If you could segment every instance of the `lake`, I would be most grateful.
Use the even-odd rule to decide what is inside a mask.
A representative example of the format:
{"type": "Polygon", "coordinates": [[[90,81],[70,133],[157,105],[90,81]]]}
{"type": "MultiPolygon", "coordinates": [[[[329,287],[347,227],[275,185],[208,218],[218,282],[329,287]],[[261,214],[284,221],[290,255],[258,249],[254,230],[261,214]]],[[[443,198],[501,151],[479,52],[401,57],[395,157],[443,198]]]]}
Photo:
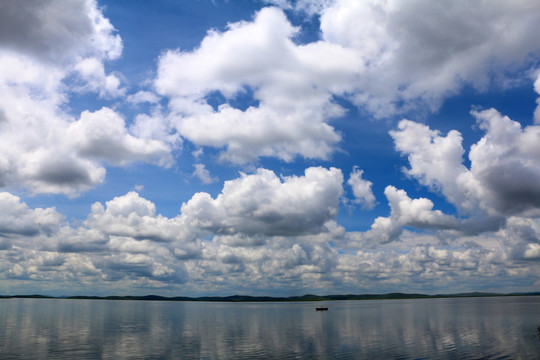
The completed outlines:
{"type": "Polygon", "coordinates": [[[6,359],[466,359],[529,359],[540,358],[540,341],[536,330],[540,323],[540,296],[510,297],[353,301],[258,303],[190,302],[43,299],[0,299],[0,359],[6,359]],[[329,311],[314,311],[320,305],[329,306],[329,311]]]}

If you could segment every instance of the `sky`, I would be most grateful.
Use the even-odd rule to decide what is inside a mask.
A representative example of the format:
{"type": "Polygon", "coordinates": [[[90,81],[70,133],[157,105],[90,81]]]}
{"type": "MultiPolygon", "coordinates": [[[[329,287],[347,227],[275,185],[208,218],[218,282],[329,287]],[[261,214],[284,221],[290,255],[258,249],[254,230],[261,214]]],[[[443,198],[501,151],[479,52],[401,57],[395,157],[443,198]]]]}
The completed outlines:
{"type": "Polygon", "coordinates": [[[73,0],[3,0],[0,4],[0,294],[91,295],[159,294],[163,296],[349,294],[398,292],[451,293],[474,291],[521,292],[540,291],[540,68],[540,1],[254,0],[73,0]]]}

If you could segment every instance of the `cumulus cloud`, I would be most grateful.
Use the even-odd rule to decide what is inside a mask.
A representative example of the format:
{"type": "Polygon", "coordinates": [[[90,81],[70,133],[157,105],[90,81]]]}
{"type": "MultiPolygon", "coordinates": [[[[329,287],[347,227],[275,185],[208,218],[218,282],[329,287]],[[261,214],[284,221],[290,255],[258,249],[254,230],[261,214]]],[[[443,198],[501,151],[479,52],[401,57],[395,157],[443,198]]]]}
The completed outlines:
{"type": "Polygon", "coordinates": [[[353,274],[361,270],[365,276],[363,283],[366,287],[371,287],[373,282],[378,282],[384,288],[391,289],[400,288],[400,284],[409,284],[416,281],[420,288],[425,287],[435,291],[446,293],[450,283],[454,289],[469,289],[472,283],[477,286],[478,279],[485,279],[482,286],[488,289],[497,285],[495,281],[508,282],[511,277],[499,263],[501,254],[496,250],[474,249],[452,249],[431,245],[414,245],[406,253],[399,253],[391,250],[374,252],[360,251],[353,255],[341,257],[340,268],[346,271],[346,274],[353,274]]]}
{"type": "Polygon", "coordinates": [[[170,166],[172,163],[172,157],[170,154],[170,149],[167,144],[157,140],[138,138],[128,133],[124,119],[116,112],[108,108],[103,108],[95,112],[84,111],[79,120],[70,124],[67,134],[72,143],[71,147],[77,150],[79,154],[87,158],[94,159],[103,160],[113,164],[120,165],[136,161],[141,161],[154,162],[164,166],[170,166]]]}
{"type": "Polygon", "coordinates": [[[79,120],[66,112],[69,88],[95,92],[101,97],[108,98],[123,96],[125,92],[117,75],[105,73],[105,62],[120,57],[123,42],[109,21],[102,14],[95,1],[91,0],[68,3],[56,0],[23,2],[7,1],[1,4],[0,66],[3,70],[0,76],[0,160],[0,186],[24,187],[31,193],[62,193],[74,195],[94,187],[105,180],[105,164],[122,166],[132,162],[143,161],[165,166],[172,165],[171,151],[175,144],[169,142],[170,138],[156,140],[139,130],[144,126],[134,126],[142,136],[127,129],[124,119],[116,112],[106,107],[96,112],[83,111],[79,120]]]}
{"type": "Polygon", "coordinates": [[[147,284],[168,282],[181,283],[186,281],[187,275],[183,261],[200,256],[201,246],[196,229],[192,229],[179,218],[168,218],[156,213],[155,204],[141,197],[134,191],[106,202],[104,207],[100,202],[92,205],[91,212],[83,223],[64,223],[64,217],[57,213],[54,208],[42,209],[31,209],[17,197],[7,193],[0,193],[0,207],[5,210],[0,227],[0,238],[9,240],[0,242],[2,249],[1,258],[6,261],[4,277],[39,280],[65,283],[71,280],[85,282],[105,281],[118,283],[147,284]]]}
{"type": "Polygon", "coordinates": [[[70,121],[69,117],[48,104],[37,104],[31,99],[21,98],[17,100],[20,104],[28,104],[28,108],[11,107],[7,112],[8,120],[0,125],[2,142],[0,146],[0,152],[3,156],[0,166],[2,170],[0,177],[0,183],[4,186],[16,184],[24,186],[34,193],[44,192],[73,194],[93,187],[103,182],[105,177],[104,163],[120,166],[139,161],[143,161],[163,166],[170,166],[172,162],[171,147],[163,141],[139,138],[129,133],[122,117],[111,109],[105,108],[95,112],[84,111],[78,121],[70,121]]]}
{"type": "Polygon", "coordinates": [[[208,230],[216,234],[229,234],[242,233],[252,235],[258,234],[271,235],[296,235],[317,233],[325,230],[325,223],[333,219],[337,214],[342,188],[343,177],[341,171],[335,168],[328,169],[318,168],[307,168],[304,176],[285,177],[281,180],[270,170],[260,169],[254,174],[250,175],[242,174],[241,178],[234,180],[226,181],[221,194],[214,199],[207,193],[197,193],[188,202],[183,204],[181,209],[182,215],[191,226],[208,230]]]}
{"type": "Polygon", "coordinates": [[[258,277],[269,285],[284,269],[290,273],[284,277],[301,283],[314,278],[336,265],[336,251],[330,249],[324,237],[340,236],[341,231],[332,221],[337,212],[342,190],[343,176],[338,169],[308,168],[303,176],[279,178],[271,171],[261,169],[252,175],[244,175],[226,183],[221,194],[214,200],[207,194],[195,194],[192,199],[183,205],[181,214],[171,219],[157,213],[156,205],[133,191],[103,203],[94,203],[85,221],[78,224],[62,223],[63,218],[52,209],[29,209],[19,198],[8,193],[1,193],[0,203],[13,218],[5,217],[5,224],[0,224],[0,237],[10,236],[10,240],[1,242],[0,258],[4,260],[0,280],[9,278],[43,280],[66,283],[73,279],[77,281],[98,282],[106,281],[111,284],[158,286],[172,282],[176,284],[206,279],[201,286],[211,286],[218,277],[207,278],[209,272],[220,272],[228,277],[241,270],[250,284],[258,277]],[[43,272],[43,266],[47,266],[47,277],[43,272]],[[211,240],[202,240],[212,234],[211,240]],[[31,237],[40,240],[28,242],[31,237]],[[203,204],[200,197],[208,201],[203,204]]]}
{"type": "Polygon", "coordinates": [[[467,169],[463,164],[464,150],[462,146],[462,137],[458,131],[453,130],[443,137],[438,130],[431,130],[428,126],[408,120],[401,120],[398,125],[398,129],[390,132],[395,144],[396,151],[408,156],[409,168],[403,169],[406,174],[416,179],[423,185],[435,191],[439,191],[453,204],[460,209],[465,210],[474,209],[476,204],[475,199],[471,199],[462,187],[473,182],[467,169]]]}
{"type": "Polygon", "coordinates": [[[347,90],[346,80],[359,64],[355,54],[339,46],[322,43],[313,43],[298,48],[291,40],[297,30],[288,21],[283,13],[275,8],[265,8],[258,12],[253,22],[241,22],[230,25],[225,33],[209,32],[198,48],[192,52],[175,50],[166,52],[159,59],[158,75],[155,81],[157,91],[170,99],[169,106],[173,123],[183,137],[198,145],[224,148],[222,158],[239,163],[251,161],[261,156],[274,156],[290,162],[297,154],[307,158],[327,158],[340,137],[327,122],[329,118],[342,115],[344,110],[332,101],[332,93],[341,93],[347,90]],[[253,96],[255,103],[245,109],[237,108],[232,103],[236,96],[246,93],[253,96]],[[206,97],[216,92],[222,94],[227,100],[215,109],[208,104],[206,97]]]}
{"type": "MultiPolygon", "coordinates": [[[[280,179],[271,172],[262,170],[226,183],[220,195],[201,206],[199,193],[182,206],[182,212],[172,219],[159,215],[155,204],[133,192],[93,205],[84,223],[68,223],[53,209],[30,208],[17,197],[8,193],[0,193],[0,205],[7,216],[0,226],[0,286],[6,281],[38,282],[46,285],[49,290],[64,293],[67,285],[76,293],[105,286],[109,293],[131,291],[141,287],[171,290],[171,295],[186,294],[243,292],[268,294],[274,291],[336,292],[365,290],[378,291],[411,291],[411,283],[416,291],[434,291],[437,287],[467,290],[481,282],[485,288],[518,281],[526,284],[538,270],[540,224],[536,218],[510,217],[507,225],[498,231],[472,236],[455,233],[449,244],[437,237],[399,229],[401,242],[377,242],[366,249],[366,234],[360,234],[360,240],[331,223],[339,201],[343,179],[338,169],[309,168],[304,176],[280,179]],[[285,208],[281,222],[268,215],[277,207],[285,208]],[[294,222],[302,231],[291,232],[288,225],[294,222]],[[364,242],[360,250],[351,250],[359,240],[364,242]],[[268,196],[254,198],[249,195],[254,192],[268,196]],[[319,233],[311,230],[318,227],[319,233]]],[[[385,192],[391,206],[391,223],[423,229],[459,228],[459,220],[433,209],[433,203],[426,198],[412,199],[402,190],[389,186],[385,192]]],[[[373,226],[371,235],[391,234],[393,229],[373,226]]]]}
{"type": "Polygon", "coordinates": [[[476,119],[480,128],[486,131],[486,135],[477,143],[471,146],[469,157],[471,161],[471,174],[483,185],[480,194],[482,206],[488,211],[504,214],[520,214],[528,216],[540,216],[540,125],[530,125],[522,128],[520,124],[492,109],[482,111],[473,111],[472,114],[476,119]]]}
{"type": "Polygon", "coordinates": [[[150,201],[139,196],[137,192],[132,191],[123,196],[117,197],[107,202],[104,207],[101,203],[93,203],[91,211],[85,223],[88,228],[97,229],[110,236],[116,236],[127,237],[139,240],[151,240],[157,242],[172,242],[176,240],[183,241],[189,232],[188,228],[177,218],[170,219],[156,213],[156,209],[155,204],[150,201]]]}
{"type": "Polygon", "coordinates": [[[4,70],[0,76],[0,90],[3,94],[0,100],[0,108],[2,108],[3,120],[0,124],[0,186],[19,185],[27,187],[33,192],[74,192],[91,187],[103,180],[104,170],[99,165],[74,155],[73,150],[66,146],[65,130],[69,123],[68,117],[58,110],[63,101],[63,94],[58,91],[63,74],[61,70],[50,68],[46,65],[10,54],[6,54],[0,50],[0,65],[4,70]]]}
{"type": "Polygon", "coordinates": [[[83,82],[84,85],[74,90],[81,92],[97,92],[101,98],[111,98],[123,96],[126,90],[120,87],[120,79],[114,74],[106,75],[103,63],[96,58],[85,58],[76,64],[74,68],[83,82]]]}
{"type": "Polygon", "coordinates": [[[490,82],[490,70],[499,66],[526,63],[528,54],[540,51],[540,40],[529,30],[540,18],[537,4],[525,2],[472,3],[465,1],[455,1],[450,4],[416,1],[404,3],[397,1],[370,1],[360,2],[348,0],[340,0],[331,3],[321,11],[321,32],[325,41],[357,50],[366,64],[367,70],[359,75],[363,83],[358,85],[354,98],[357,103],[366,106],[377,116],[390,115],[394,112],[410,108],[422,103],[432,110],[437,108],[444,97],[457,91],[466,83],[481,89],[490,82]],[[515,18],[523,19],[516,23],[515,18]]]}
{"type": "Polygon", "coordinates": [[[376,200],[373,194],[372,189],[372,182],[362,178],[363,170],[360,170],[356,165],[352,171],[348,180],[347,183],[352,188],[355,199],[353,200],[355,204],[360,204],[363,209],[371,209],[375,206],[376,200]]]}
{"type": "Polygon", "coordinates": [[[35,236],[41,233],[49,233],[61,225],[64,217],[53,208],[42,208],[30,209],[19,197],[6,192],[0,192],[0,211],[2,215],[0,218],[0,237],[4,237],[14,235],[35,236]]]}
{"type": "Polygon", "coordinates": [[[68,149],[56,149],[52,148],[46,149],[39,148],[24,154],[14,163],[16,173],[13,179],[9,179],[8,185],[21,185],[27,188],[31,194],[44,193],[63,193],[72,196],[76,195],[82,191],[90,189],[103,182],[105,178],[105,169],[101,166],[91,161],[74,156],[68,149]],[[20,183],[16,182],[20,179],[20,183]]]}
{"type": "Polygon", "coordinates": [[[420,229],[453,229],[457,228],[459,223],[457,219],[451,216],[443,214],[440,210],[433,210],[434,203],[427,198],[411,199],[404,190],[399,190],[392,186],[387,186],[384,193],[388,200],[391,212],[389,217],[377,217],[369,230],[364,235],[366,239],[383,243],[391,242],[397,239],[401,233],[404,226],[408,226],[420,229]]]}
{"type": "Polygon", "coordinates": [[[463,165],[463,150],[461,134],[454,129],[444,136],[424,125],[405,120],[399,123],[398,130],[389,132],[394,140],[397,150],[408,157],[410,167],[404,170],[406,174],[416,179],[422,184],[441,193],[460,210],[469,214],[479,210],[490,215],[505,215],[520,214],[526,216],[538,216],[540,190],[538,184],[540,180],[539,144],[538,139],[540,129],[536,124],[522,128],[520,124],[501,114],[494,109],[470,112],[475,118],[480,129],[484,130],[485,134],[477,143],[472,145],[469,154],[470,170],[463,165]]]}
{"type": "Polygon", "coordinates": [[[170,123],[162,114],[159,107],[158,107],[153,110],[151,114],[137,114],[134,120],[129,127],[129,133],[136,137],[149,142],[161,141],[162,143],[166,144],[173,150],[181,149],[182,145],[182,140],[179,134],[174,129],[170,123]]]}
{"type": "Polygon", "coordinates": [[[344,98],[369,111],[376,117],[385,117],[413,110],[435,111],[447,96],[454,94],[467,84],[481,90],[502,79],[493,79],[493,70],[507,65],[516,70],[526,68],[529,54],[540,52],[540,40],[530,31],[540,19],[539,7],[525,2],[486,4],[457,1],[444,5],[420,1],[405,4],[397,1],[361,1],[340,0],[307,2],[270,1],[273,5],[319,15],[321,40],[302,44],[293,42],[300,29],[293,27],[281,9],[274,7],[262,8],[251,22],[245,21],[230,24],[224,32],[210,31],[197,48],[191,51],[178,49],[166,51],[159,59],[158,73],[154,83],[156,92],[169,99],[169,120],[182,136],[199,146],[209,146],[223,149],[222,158],[237,163],[253,161],[262,156],[276,157],[289,161],[296,157],[327,159],[340,141],[340,135],[329,123],[330,118],[344,115],[344,109],[334,101],[335,97],[344,98]],[[241,95],[253,100],[244,107],[238,105],[234,100],[241,95]],[[223,99],[220,104],[213,103],[216,93],[223,99]]]}
{"type": "MultiPolygon", "coordinates": [[[[373,247],[373,241],[386,243],[403,237],[405,226],[417,229],[432,229],[438,232],[439,242],[462,236],[479,236],[490,232],[502,250],[496,257],[501,261],[508,259],[531,261],[537,258],[540,208],[539,196],[540,170],[539,128],[537,124],[524,126],[493,109],[470,111],[479,129],[484,131],[483,137],[470,147],[468,154],[470,165],[468,169],[463,163],[464,151],[461,134],[453,129],[444,136],[425,125],[402,119],[396,131],[390,131],[397,150],[408,158],[409,167],[402,169],[405,173],[430,189],[442,195],[455,206],[462,217],[455,218],[433,210],[433,203],[427,199],[409,199],[405,192],[389,186],[385,191],[391,210],[390,216],[376,218],[369,232],[356,234],[354,241],[373,247]]],[[[467,246],[484,248],[473,240],[467,246]]]]}

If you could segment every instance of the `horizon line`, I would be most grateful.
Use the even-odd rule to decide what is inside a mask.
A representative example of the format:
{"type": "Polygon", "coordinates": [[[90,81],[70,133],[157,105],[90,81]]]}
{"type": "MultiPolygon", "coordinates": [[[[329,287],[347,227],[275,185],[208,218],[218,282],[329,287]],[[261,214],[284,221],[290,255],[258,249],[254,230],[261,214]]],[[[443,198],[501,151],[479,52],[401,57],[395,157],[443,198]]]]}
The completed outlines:
{"type": "Polygon", "coordinates": [[[382,293],[358,294],[332,294],[324,295],[306,294],[298,296],[265,296],[243,295],[238,294],[225,296],[200,296],[196,297],[186,296],[164,296],[151,294],[145,295],[107,295],[103,296],[91,295],[51,296],[47,295],[35,294],[0,295],[0,299],[26,298],[27,299],[41,299],[106,300],[126,300],[149,301],[184,301],[217,302],[266,302],[309,301],[330,301],[353,300],[380,300],[403,299],[455,298],[464,297],[493,297],[516,296],[540,296],[540,291],[526,292],[498,293],[496,292],[468,292],[430,295],[421,293],[404,293],[400,292],[382,293]]]}

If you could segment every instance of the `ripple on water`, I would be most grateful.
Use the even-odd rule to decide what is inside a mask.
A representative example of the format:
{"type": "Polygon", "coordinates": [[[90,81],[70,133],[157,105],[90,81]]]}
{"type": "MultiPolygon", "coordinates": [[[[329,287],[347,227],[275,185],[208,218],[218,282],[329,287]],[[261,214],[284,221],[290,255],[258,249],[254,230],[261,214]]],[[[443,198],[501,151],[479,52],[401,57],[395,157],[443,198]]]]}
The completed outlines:
{"type": "Polygon", "coordinates": [[[332,302],[328,312],[315,312],[313,303],[260,303],[252,304],[95,301],[16,299],[2,302],[0,308],[0,359],[126,359],[130,358],[165,359],[189,358],[202,359],[464,359],[524,359],[535,358],[540,352],[540,342],[536,334],[536,328],[540,323],[540,296],[527,298],[441,299],[390,301],[352,301],[332,302]]]}

